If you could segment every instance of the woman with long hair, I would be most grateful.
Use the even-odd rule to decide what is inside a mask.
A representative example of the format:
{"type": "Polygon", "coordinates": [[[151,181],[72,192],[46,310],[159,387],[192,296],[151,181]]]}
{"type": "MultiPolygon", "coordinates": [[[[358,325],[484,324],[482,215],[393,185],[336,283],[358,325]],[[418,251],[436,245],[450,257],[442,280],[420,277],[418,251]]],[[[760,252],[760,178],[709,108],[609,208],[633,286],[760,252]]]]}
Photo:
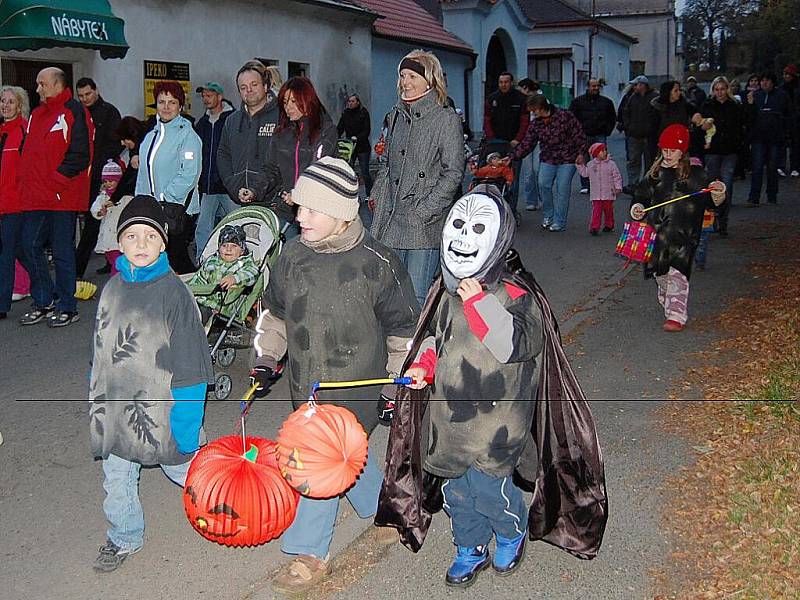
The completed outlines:
{"type": "Polygon", "coordinates": [[[381,165],[372,189],[370,205],[375,211],[371,231],[374,237],[395,251],[409,272],[417,298],[422,305],[439,266],[439,249],[444,221],[460,190],[465,164],[463,132],[460,118],[448,104],[445,78],[438,58],[432,53],[415,49],[405,56],[398,65],[397,102],[387,116],[387,131],[381,165]]]}
{"type": "Polygon", "coordinates": [[[135,191],[135,195],[144,194],[154,196],[168,215],[168,225],[171,229],[166,249],[171,267],[180,275],[196,270],[188,252],[188,245],[192,232],[186,216],[199,213],[199,196],[197,188],[202,166],[202,143],[189,121],[181,115],[185,100],[184,89],[175,81],[160,81],[155,84],[153,91],[157,111],[155,128],[147,133],[141,144],[139,166],[135,191]]]}
{"type": "Polygon", "coordinates": [[[26,90],[16,86],[3,86],[0,90],[0,110],[3,120],[0,130],[0,319],[5,319],[14,299],[19,300],[30,294],[30,283],[27,272],[16,259],[22,255],[19,245],[22,220],[22,207],[16,181],[19,160],[27,129],[27,121],[30,111],[29,99],[26,90]]]}
{"type": "MultiPolygon", "coordinates": [[[[656,230],[656,239],[651,262],[645,272],[646,276],[653,272],[658,286],[658,299],[664,311],[665,319],[663,330],[669,332],[677,332],[683,329],[688,319],[689,280],[694,257],[699,244],[705,210],[717,207],[725,200],[725,185],[719,181],[711,181],[702,166],[691,164],[689,154],[689,130],[684,124],[672,124],[661,133],[658,142],[660,153],[645,177],[635,188],[634,200],[646,208],[686,194],[709,190],[665,205],[646,213],[647,222],[656,230]]],[[[634,204],[631,215],[638,219],[645,216],[634,204]]]]}
{"type": "Polygon", "coordinates": [[[716,131],[705,154],[705,166],[709,176],[722,181],[726,187],[725,201],[719,206],[717,229],[721,237],[726,237],[728,229],[728,217],[731,205],[734,177],[738,155],[743,145],[744,114],[742,105],[734,98],[727,79],[723,76],[718,76],[711,83],[711,97],[706,100],[701,110],[702,117],[713,118],[716,131]]]}
{"type": "Polygon", "coordinates": [[[659,136],[669,125],[677,124],[689,127],[693,116],[698,112],[699,108],[694,106],[686,99],[679,82],[675,80],[670,80],[661,84],[659,91],[659,95],[653,99],[651,103],[658,113],[659,117],[659,123],[658,132],[659,136]]]}
{"type": "Polygon", "coordinates": [[[300,175],[310,164],[325,156],[335,156],[337,139],[336,127],[322,104],[310,79],[303,77],[292,77],[283,84],[278,92],[279,122],[268,151],[265,165],[266,177],[267,197],[274,196],[270,206],[280,218],[282,222],[291,224],[285,235],[290,238],[298,235],[299,229],[294,222],[296,211],[291,198],[291,191],[300,175]]]}

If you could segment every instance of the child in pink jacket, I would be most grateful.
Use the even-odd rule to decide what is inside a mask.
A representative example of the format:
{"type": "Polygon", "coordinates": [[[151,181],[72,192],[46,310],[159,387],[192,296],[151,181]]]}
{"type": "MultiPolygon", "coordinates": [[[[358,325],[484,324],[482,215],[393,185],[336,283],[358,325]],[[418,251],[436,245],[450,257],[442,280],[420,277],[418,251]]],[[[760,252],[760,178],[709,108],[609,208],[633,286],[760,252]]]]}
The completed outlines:
{"type": "Polygon", "coordinates": [[[592,213],[590,225],[590,233],[594,236],[598,235],[601,223],[601,215],[604,222],[603,232],[611,232],[614,228],[614,212],[613,203],[615,198],[622,190],[622,178],[616,163],[609,157],[606,144],[596,143],[589,148],[589,153],[592,158],[588,164],[584,164],[582,155],[575,164],[580,176],[589,178],[592,204],[592,213]]]}

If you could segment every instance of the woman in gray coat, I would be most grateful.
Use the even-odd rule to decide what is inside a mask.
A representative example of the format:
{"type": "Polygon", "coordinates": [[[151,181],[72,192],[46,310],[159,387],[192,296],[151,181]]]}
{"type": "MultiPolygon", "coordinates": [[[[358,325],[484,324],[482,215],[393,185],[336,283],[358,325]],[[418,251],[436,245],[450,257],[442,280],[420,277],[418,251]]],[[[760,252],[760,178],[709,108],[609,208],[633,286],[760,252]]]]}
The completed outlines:
{"type": "Polygon", "coordinates": [[[444,221],[460,190],[464,171],[463,133],[460,118],[447,104],[446,86],[440,63],[434,54],[420,50],[414,50],[403,58],[398,68],[398,102],[387,116],[386,147],[372,192],[371,203],[374,213],[371,232],[374,237],[395,251],[409,272],[417,298],[422,304],[439,265],[439,249],[444,221]]]}

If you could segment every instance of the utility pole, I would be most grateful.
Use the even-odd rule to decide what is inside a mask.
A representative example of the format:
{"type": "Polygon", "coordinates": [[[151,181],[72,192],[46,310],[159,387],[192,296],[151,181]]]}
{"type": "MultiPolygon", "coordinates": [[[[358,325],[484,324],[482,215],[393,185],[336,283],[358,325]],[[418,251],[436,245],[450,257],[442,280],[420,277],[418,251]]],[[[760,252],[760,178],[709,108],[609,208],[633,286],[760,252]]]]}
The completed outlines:
{"type": "Polygon", "coordinates": [[[593,61],[593,39],[596,33],[596,24],[595,22],[596,6],[595,4],[596,0],[592,0],[591,11],[591,26],[589,38],[588,51],[588,78],[592,79],[593,61]]]}

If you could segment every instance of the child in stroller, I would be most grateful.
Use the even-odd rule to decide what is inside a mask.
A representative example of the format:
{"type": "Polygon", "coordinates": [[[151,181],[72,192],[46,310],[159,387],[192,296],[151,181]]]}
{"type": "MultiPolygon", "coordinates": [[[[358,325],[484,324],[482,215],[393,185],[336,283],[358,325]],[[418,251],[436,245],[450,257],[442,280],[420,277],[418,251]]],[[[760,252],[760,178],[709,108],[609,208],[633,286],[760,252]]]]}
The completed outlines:
{"type": "MultiPolygon", "coordinates": [[[[482,184],[494,186],[499,194],[509,206],[513,207],[510,197],[514,176],[509,157],[504,157],[498,152],[491,152],[486,158],[487,162],[484,166],[478,167],[478,155],[475,155],[468,160],[467,165],[473,177],[468,187],[468,191],[472,191],[477,186],[482,184]]],[[[515,212],[515,219],[518,226],[520,219],[519,215],[515,212]]]]}
{"type": "MultiPolygon", "coordinates": [[[[227,369],[234,362],[237,349],[251,349],[255,323],[260,313],[260,301],[269,279],[269,273],[282,248],[283,239],[281,235],[279,218],[269,209],[257,206],[248,206],[233,211],[220,222],[212,233],[202,253],[200,270],[184,278],[194,295],[200,308],[209,344],[213,364],[227,369]]],[[[232,381],[228,373],[215,374],[214,395],[220,401],[230,396],[232,381]]]]}

